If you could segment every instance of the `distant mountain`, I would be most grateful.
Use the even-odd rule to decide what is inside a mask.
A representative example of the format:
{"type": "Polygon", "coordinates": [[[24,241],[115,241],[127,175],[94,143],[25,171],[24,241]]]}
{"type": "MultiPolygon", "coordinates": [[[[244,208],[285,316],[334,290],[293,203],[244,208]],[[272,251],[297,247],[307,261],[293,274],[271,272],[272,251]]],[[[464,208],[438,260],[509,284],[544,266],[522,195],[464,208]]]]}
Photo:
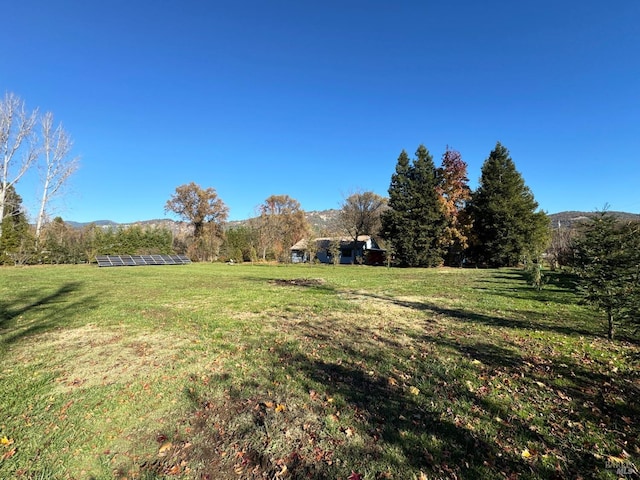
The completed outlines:
{"type": "MultiPolygon", "coordinates": [[[[566,211],[548,215],[551,221],[552,227],[558,228],[558,226],[566,228],[571,228],[587,220],[597,214],[597,212],[566,211]]],[[[624,221],[640,221],[640,214],[636,214],[624,212],[619,212],[613,211],[609,212],[624,221]]]]}
{"type": "MultiPolygon", "coordinates": [[[[120,224],[109,220],[102,220],[84,223],[69,221],[65,223],[75,228],[83,228],[93,223],[99,226],[105,227],[114,226],[112,227],[136,225],[155,227],[166,227],[173,231],[178,231],[186,228],[185,222],[178,222],[168,219],[154,219],[124,224],[120,224]]],[[[316,232],[321,235],[330,234],[337,231],[339,210],[335,209],[329,209],[327,210],[306,212],[307,219],[316,232]]],[[[548,215],[552,225],[555,229],[559,225],[562,227],[570,228],[591,218],[596,212],[566,211],[548,215]]],[[[631,221],[640,221],[640,214],[624,212],[610,212],[622,220],[631,221]]],[[[235,220],[227,223],[227,228],[232,228],[247,225],[251,219],[235,220]]]]}
{"type": "Polygon", "coordinates": [[[94,224],[98,226],[115,226],[119,225],[119,224],[110,220],[99,220],[91,222],[82,222],[68,221],[64,220],[66,224],[74,228],[83,228],[89,225],[94,224]]]}
{"type": "MultiPolygon", "coordinates": [[[[337,231],[337,223],[339,212],[337,209],[327,209],[329,210],[315,211],[311,211],[305,212],[307,220],[317,234],[322,235],[332,233],[337,231]]],[[[227,228],[233,228],[247,225],[252,219],[236,220],[227,222],[227,228]]]]}
{"type": "Polygon", "coordinates": [[[179,233],[187,229],[188,225],[184,222],[179,222],[169,219],[155,219],[151,220],[147,220],[128,223],[119,223],[109,220],[100,220],[92,222],[83,222],[65,221],[66,224],[74,228],[81,229],[93,224],[103,228],[113,228],[134,226],[135,225],[145,227],[166,228],[174,233],[179,233]]]}

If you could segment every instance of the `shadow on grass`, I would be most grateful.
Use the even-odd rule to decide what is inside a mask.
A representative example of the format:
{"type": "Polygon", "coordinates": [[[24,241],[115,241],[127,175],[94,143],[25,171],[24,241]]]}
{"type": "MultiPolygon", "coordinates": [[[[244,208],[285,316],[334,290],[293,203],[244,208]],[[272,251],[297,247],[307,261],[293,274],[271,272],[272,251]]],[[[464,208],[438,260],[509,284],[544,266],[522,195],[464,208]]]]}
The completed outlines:
{"type": "Polygon", "coordinates": [[[486,342],[465,342],[440,336],[424,335],[421,340],[435,343],[456,350],[470,360],[481,362],[480,375],[497,380],[503,393],[517,403],[527,404],[530,411],[524,415],[517,415],[517,411],[488,397],[487,390],[476,389],[472,392],[461,392],[474,403],[498,417],[506,420],[504,428],[512,438],[524,438],[528,442],[536,442],[565,460],[564,471],[576,477],[602,469],[604,462],[599,462],[589,449],[598,447],[589,435],[581,436],[589,428],[608,432],[617,437],[618,445],[609,445],[610,451],[617,454],[626,447],[629,438],[638,438],[638,426],[631,420],[640,417],[640,406],[635,400],[640,394],[637,372],[630,371],[623,374],[610,371],[609,367],[588,357],[570,359],[565,356],[558,358],[542,356],[521,347],[505,348],[486,342]]]}
{"type": "MultiPolygon", "coordinates": [[[[640,395],[640,375],[632,369],[620,374],[608,362],[585,354],[578,356],[571,351],[570,342],[585,342],[575,335],[594,337],[590,331],[548,323],[536,312],[525,312],[525,320],[511,320],[458,309],[446,308],[429,303],[402,301],[387,297],[389,302],[406,307],[433,313],[465,322],[495,327],[497,333],[503,328],[546,331],[567,336],[568,350],[559,352],[544,347],[542,352],[529,351],[525,338],[521,344],[510,344],[508,340],[478,341],[441,332],[433,333],[437,317],[426,322],[422,333],[408,333],[418,342],[444,347],[488,367],[485,372],[489,376],[501,371],[506,382],[522,383],[537,396],[523,399],[531,410],[525,417],[514,415],[513,407],[504,406],[476,392],[472,394],[464,389],[457,391],[452,400],[457,401],[466,398],[468,402],[508,421],[503,428],[524,447],[530,442],[541,444],[564,459],[563,474],[579,475],[602,470],[604,466],[589,450],[597,447],[589,434],[577,433],[591,429],[609,432],[612,437],[617,437],[616,443],[608,446],[610,454],[619,454],[623,449],[640,447],[627,444],[628,439],[638,438],[639,428],[632,419],[640,418],[640,407],[636,400],[640,395]],[[549,402],[553,405],[552,414],[547,418],[538,418],[548,410],[549,402]]],[[[392,402],[379,407],[370,406],[386,401],[392,393],[385,390],[386,386],[375,384],[362,370],[346,371],[344,366],[337,367],[302,357],[291,359],[306,375],[333,387],[361,409],[369,401],[371,418],[391,418],[401,410],[392,402]]],[[[452,434],[453,423],[443,421],[441,415],[421,426],[449,437],[448,443],[460,451],[472,439],[477,443],[478,437],[466,430],[452,434]]],[[[498,445],[485,444],[481,442],[473,447],[482,449],[490,457],[500,459],[501,465],[495,464],[495,468],[525,472],[530,465],[521,464],[517,458],[506,463],[498,445]]],[[[375,363],[380,360],[380,348],[372,342],[364,348],[346,348],[347,357],[375,363]]],[[[412,416],[422,414],[412,403],[413,398],[405,396],[401,402],[412,416]]],[[[433,378],[434,373],[447,370],[437,362],[425,369],[425,375],[433,378]]],[[[394,339],[386,338],[384,348],[394,351],[401,347],[394,339]]],[[[445,384],[457,381],[454,374],[441,376],[439,380],[445,384]]],[[[535,473],[545,478],[555,475],[554,470],[541,469],[535,473]]],[[[368,338],[364,332],[354,332],[360,327],[354,327],[353,337],[368,338]]],[[[312,332],[313,337],[329,339],[331,335],[312,332]]],[[[410,444],[403,438],[402,444],[412,456],[410,444]]],[[[510,395],[520,396],[518,386],[510,395]]],[[[392,443],[399,440],[389,437],[392,443]]],[[[472,462],[479,460],[471,455],[472,462]]]]}
{"type": "Polygon", "coordinates": [[[480,279],[476,282],[481,285],[475,288],[491,294],[523,300],[528,300],[546,303],[552,303],[565,304],[577,301],[575,295],[577,284],[577,278],[572,274],[565,272],[544,272],[546,282],[541,290],[537,290],[529,284],[528,272],[521,270],[505,270],[493,275],[491,278],[480,279]]]}
{"type": "Polygon", "coordinates": [[[336,288],[335,287],[326,283],[324,279],[320,278],[305,277],[291,278],[258,277],[257,277],[243,277],[243,280],[249,281],[263,285],[269,285],[286,288],[299,288],[305,290],[314,291],[320,293],[336,293],[336,288]]]}
{"type": "MultiPolygon", "coordinates": [[[[563,335],[562,341],[589,343],[592,333],[547,321],[537,312],[523,312],[524,319],[503,318],[456,308],[447,308],[427,302],[413,302],[371,294],[362,296],[426,313],[414,326],[390,325],[385,330],[362,321],[343,321],[326,317],[305,319],[295,323],[295,340],[256,345],[264,354],[264,364],[249,378],[238,379],[239,387],[213,407],[206,392],[194,400],[199,407],[194,420],[204,462],[234,454],[236,464],[225,466],[230,474],[245,460],[256,474],[245,478],[276,478],[286,465],[289,478],[345,478],[352,469],[366,473],[366,478],[417,478],[420,471],[430,478],[615,478],[615,472],[606,467],[606,455],[620,455],[623,449],[639,448],[636,418],[640,418],[638,373],[631,370],[618,374],[602,359],[573,355],[570,342],[567,351],[555,352],[540,339],[532,340],[528,332],[536,330],[563,335]],[[278,401],[287,402],[287,410],[275,415],[278,401]],[[242,430],[233,428],[239,416],[246,419],[242,430]],[[455,322],[456,331],[447,330],[455,322]],[[510,336],[500,334],[510,328],[510,336]],[[496,329],[473,328],[479,325],[496,329]]],[[[220,478],[221,465],[213,465],[210,478],[220,478]]]]}
{"type": "Polygon", "coordinates": [[[95,305],[95,298],[88,296],[77,296],[82,286],[80,282],[72,282],[61,286],[52,293],[44,295],[37,290],[25,291],[12,299],[0,301],[0,333],[2,337],[2,341],[5,345],[13,343],[25,337],[39,333],[65,324],[68,319],[83,310],[91,308],[95,305]]]}
{"type": "MultiPolygon", "coordinates": [[[[347,408],[356,412],[362,429],[363,445],[347,447],[343,454],[352,460],[356,458],[361,468],[378,463],[401,472],[420,470],[453,478],[461,474],[466,478],[490,478],[493,472],[528,472],[530,467],[521,459],[504,453],[499,446],[461,424],[457,424],[456,413],[451,410],[430,409],[426,403],[404,389],[389,385],[387,379],[374,376],[353,364],[341,364],[314,359],[301,353],[287,359],[288,366],[298,375],[302,375],[312,382],[324,385],[331,396],[340,396],[346,403],[347,408]]],[[[552,471],[541,469],[536,473],[548,477],[552,471]]]]}
{"type": "MultiPolygon", "coordinates": [[[[602,338],[606,335],[604,322],[601,333],[587,326],[587,318],[579,323],[575,322],[565,325],[560,324],[557,318],[549,317],[548,313],[530,310],[504,310],[495,316],[459,308],[444,307],[429,301],[414,301],[368,293],[359,293],[358,295],[399,306],[419,311],[429,311],[439,315],[447,316],[463,322],[485,325],[492,327],[538,331],[554,332],[563,335],[602,338]]],[[[619,338],[632,343],[637,343],[638,339],[621,330],[619,338]]],[[[516,296],[511,292],[501,292],[497,295],[506,296],[514,296],[518,298],[530,298],[516,296]]],[[[555,294],[551,294],[554,302],[568,303],[558,300],[555,294]]],[[[533,295],[540,293],[531,291],[533,295]]],[[[573,297],[570,301],[576,301],[573,297]]],[[[595,311],[593,315],[599,315],[595,311]]],[[[573,314],[574,320],[577,314],[573,314]]]]}
{"type": "Polygon", "coordinates": [[[595,456],[604,437],[604,455],[619,455],[622,448],[632,449],[639,432],[632,420],[640,416],[640,410],[634,400],[640,393],[633,373],[611,377],[583,359],[559,359],[534,353],[513,343],[460,337],[433,328],[431,320],[416,330],[400,332],[411,336],[411,349],[397,341],[393,334],[383,337],[359,325],[350,325],[337,332],[333,323],[297,323],[299,339],[310,338],[311,342],[270,344],[264,371],[281,372],[274,376],[255,375],[230,388],[225,399],[209,401],[206,391],[192,399],[197,408],[192,425],[194,436],[181,442],[198,451],[197,460],[209,464],[208,474],[199,478],[235,478],[234,470],[245,468],[246,478],[276,478],[286,465],[289,479],[347,478],[349,471],[367,472],[367,478],[412,478],[424,471],[428,478],[465,478],[482,479],[505,478],[613,478],[603,459],[595,456]],[[287,410],[277,415],[273,410],[279,401],[287,403],[287,410]],[[235,458],[227,465],[221,458],[235,458]],[[313,351],[322,343],[326,349],[313,351]],[[421,391],[410,390],[416,384],[421,391]],[[271,398],[272,406],[263,402],[271,398]],[[600,436],[603,429],[610,435],[600,436]]]}
{"type": "MultiPolygon", "coordinates": [[[[402,451],[401,461],[393,466],[402,470],[404,464],[439,475],[460,475],[464,478],[488,478],[499,473],[527,478],[574,478],[599,472],[605,478],[608,474],[605,463],[592,454],[599,448],[593,435],[605,432],[611,442],[605,449],[607,455],[618,455],[625,448],[639,448],[627,443],[638,437],[639,430],[633,419],[640,417],[640,407],[635,400],[640,394],[637,372],[617,374],[587,358],[542,356],[514,344],[460,339],[453,336],[430,333],[430,325],[413,338],[418,344],[439,346],[436,352],[455,351],[470,360],[470,364],[458,364],[458,371],[443,360],[447,355],[436,354],[431,358],[413,360],[414,378],[423,378],[419,397],[390,383],[386,378],[375,374],[375,367],[389,362],[399,345],[392,339],[362,340],[357,348],[347,348],[345,354],[349,361],[320,359],[303,352],[279,351],[278,365],[286,364],[292,377],[301,376],[312,384],[322,384],[331,395],[343,397],[349,410],[357,412],[367,433],[364,445],[348,455],[373,465],[388,450],[402,451]],[[529,446],[534,456],[550,453],[560,461],[555,465],[548,465],[539,457],[529,461],[518,454],[529,446]],[[467,388],[464,378],[483,377],[490,388],[467,388]],[[470,419],[480,419],[496,431],[494,437],[468,423],[470,419]],[[471,361],[481,362],[479,370],[471,361]],[[497,381],[492,385],[488,379],[497,381]]],[[[313,338],[330,338],[330,332],[310,331],[313,338]]],[[[383,463],[393,464],[396,459],[389,457],[383,463]]]]}

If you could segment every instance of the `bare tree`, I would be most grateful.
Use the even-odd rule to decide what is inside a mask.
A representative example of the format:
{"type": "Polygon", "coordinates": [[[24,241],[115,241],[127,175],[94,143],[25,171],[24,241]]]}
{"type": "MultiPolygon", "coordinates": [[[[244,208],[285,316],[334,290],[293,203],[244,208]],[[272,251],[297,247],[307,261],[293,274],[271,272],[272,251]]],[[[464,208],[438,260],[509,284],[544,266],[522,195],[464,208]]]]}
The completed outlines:
{"type": "Polygon", "coordinates": [[[6,198],[9,187],[14,186],[27,171],[37,158],[38,151],[33,136],[33,132],[37,116],[37,110],[27,114],[24,103],[18,96],[8,92],[0,103],[0,230],[0,237],[2,233],[1,223],[6,214],[6,198]],[[22,156],[18,161],[17,156],[22,156]]]}
{"type": "Polygon", "coordinates": [[[569,227],[562,226],[558,220],[557,228],[552,228],[550,243],[547,249],[548,259],[551,266],[552,270],[556,270],[563,266],[567,266],[571,261],[573,242],[577,234],[576,230],[569,227]]]}
{"type": "Polygon", "coordinates": [[[47,206],[52,198],[59,193],[61,188],[72,174],[78,169],[79,157],[69,157],[73,143],[61,124],[54,128],[53,114],[47,111],[41,120],[42,132],[42,152],[44,160],[42,166],[42,180],[43,184],[41,202],[36,224],[36,240],[40,237],[41,232],[46,213],[47,206]]]}
{"type": "Polygon", "coordinates": [[[381,227],[381,213],[388,208],[386,199],[370,191],[365,192],[357,192],[349,196],[344,202],[339,213],[339,222],[341,229],[347,233],[356,243],[359,235],[377,235],[381,227]]]}

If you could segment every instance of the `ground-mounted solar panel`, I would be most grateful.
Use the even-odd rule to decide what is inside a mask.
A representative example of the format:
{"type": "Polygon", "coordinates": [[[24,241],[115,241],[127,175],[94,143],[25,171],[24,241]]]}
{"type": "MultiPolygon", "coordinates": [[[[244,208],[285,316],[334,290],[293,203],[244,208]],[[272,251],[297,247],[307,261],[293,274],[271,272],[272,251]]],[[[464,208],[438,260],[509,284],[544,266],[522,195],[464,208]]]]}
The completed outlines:
{"type": "Polygon", "coordinates": [[[96,260],[99,267],[124,266],[160,265],[184,265],[192,262],[190,260],[186,255],[174,255],[156,254],[154,255],[96,255],[96,260]]]}
{"type": "Polygon", "coordinates": [[[108,255],[98,255],[96,256],[96,260],[97,262],[99,267],[110,266],[112,266],[108,255]]]}
{"type": "Polygon", "coordinates": [[[164,255],[151,255],[152,258],[156,265],[164,265],[170,263],[166,260],[164,255]]]}
{"type": "Polygon", "coordinates": [[[141,257],[142,259],[142,263],[140,264],[146,265],[150,265],[155,264],[151,255],[142,255],[141,257]]]}
{"type": "Polygon", "coordinates": [[[110,259],[112,263],[113,266],[125,266],[123,259],[119,256],[116,257],[111,257],[110,259]]]}
{"type": "Polygon", "coordinates": [[[120,256],[125,266],[135,266],[136,264],[134,258],[131,256],[126,255],[122,255],[120,256]]]}

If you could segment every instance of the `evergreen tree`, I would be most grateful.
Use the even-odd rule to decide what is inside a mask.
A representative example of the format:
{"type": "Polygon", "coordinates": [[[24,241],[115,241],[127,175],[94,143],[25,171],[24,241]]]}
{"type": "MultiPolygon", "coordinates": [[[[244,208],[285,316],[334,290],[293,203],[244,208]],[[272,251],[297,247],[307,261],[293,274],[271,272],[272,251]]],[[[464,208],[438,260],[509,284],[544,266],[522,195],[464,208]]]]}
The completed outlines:
{"type": "Polygon", "coordinates": [[[73,255],[73,243],[72,228],[65,224],[64,220],[60,217],[56,217],[54,220],[45,226],[43,232],[43,241],[39,242],[42,248],[41,255],[41,261],[45,263],[59,264],[68,263],[74,263],[77,261],[73,255]]]}
{"type": "Polygon", "coordinates": [[[0,238],[0,264],[23,264],[28,262],[29,258],[32,258],[35,252],[34,238],[32,233],[22,206],[22,199],[11,184],[7,188],[4,198],[4,217],[1,222],[2,230],[2,235],[0,238]]]}
{"type": "Polygon", "coordinates": [[[536,212],[538,205],[520,173],[516,169],[507,149],[498,142],[495,148],[483,164],[479,186],[473,194],[469,209],[473,223],[474,244],[471,249],[471,255],[476,262],[494,267],[513,266],[524,260],[537,258],[545,248],[549,237],[549,220],[544,212],[536,212]]]}
{"type": "Polygon", "coordinates": [[[252,256],[252,246],[255,252],[256,235],[257,235],[254,229],[247,226],[239,226],[235,227],[232,227],[226,230],[225,239],[222,249],[222,255],[228,259],[232,259],[237,262],[248,261],[253,261],[252,256]]]}
{"type": "Polygon", "coordinates": [[[407,212],[410,207],[409,201],[410,193],[409,182],[410,184],[410,171],[411,169],[409,157],[405,150],[403,150],[398,158],[395,172],[392,176],[390,186],[388,191],[389,195],[389,200],[388,204],[390,209],[384,212],[382,216],[382,237],[389,241],[395,257],[400,265],[408,265],[416,262],[412,256],[413,250],[412,242],[409,233],[409,221],[407,212]]]}
{"type": "Polygon", "coordinates": [[[389,191],[389,208],[382,216],[383,237],[391,243],[397,262],[402,266],[436,266],[441,264],[443,252],[441,239],[445,226],[444,213],[436,190],[437,184],[436,169],[431,155],[424,146],[420,145],[416,152],[416,158],[410,163],[408,156],[404,150],[400,154],[395,172],[392,176],[389,191]]]}
{"type": "Polygon", "coordinates": [[[619,224],[614,216],[605,211],[600,213],[584,226],[580,236],[574,243],[573,265],[579,279],[578,291],[585,301],[605,313],[607,317],[607,337],[613,340],[615,326],[625,320],[633,324],[640,324],[640,223],[619,224]]]}

